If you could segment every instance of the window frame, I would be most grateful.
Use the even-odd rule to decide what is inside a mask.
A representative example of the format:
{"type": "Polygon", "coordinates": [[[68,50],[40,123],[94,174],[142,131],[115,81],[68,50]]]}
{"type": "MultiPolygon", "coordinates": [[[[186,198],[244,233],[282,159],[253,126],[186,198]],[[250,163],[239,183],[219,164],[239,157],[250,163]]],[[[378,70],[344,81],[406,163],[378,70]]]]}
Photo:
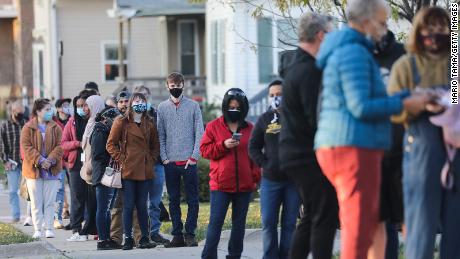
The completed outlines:
{"type": "Polygon", "coordinates": [[[183,24],[188,23],[192,23],[194,27],[194,51],[195,61],[194,59],[195,70],[194,74],[191,75],[195,76],[199,76],[200,74],[200,52],[199,39],[198,24],[197,20],[193,19],[179,19],[177,22],[177,26],[178,50],[178,67],[180,68],[181,72],[181,73],[185,75],[182,70],[182,35],[180,26],[183,24]]]}
{"type": "MultiPolygon", "coordinates": [[[[106,40],[101,42],[101,82],[109,84],[112,84],[117,83],[117,80],[107,80],[106,78],[105,69],[105,65],[118,65],[119,63],[118,59],[115,61],[110,60],[106,60],[105,52],[107,44],[108,45],[116,45],[118,52],[118,46],[119,42],[116,40],[106,40]]],[[[125,50],[125,54],[123,63],[126,67],[126,70],[129,69],[128,54],[129,56],[128,49],[128,45],[127,41],[124,41],[123,43],[125,50]]],[[[128,75],[128,71],[125,71],[126,75],[128,75]]]]}

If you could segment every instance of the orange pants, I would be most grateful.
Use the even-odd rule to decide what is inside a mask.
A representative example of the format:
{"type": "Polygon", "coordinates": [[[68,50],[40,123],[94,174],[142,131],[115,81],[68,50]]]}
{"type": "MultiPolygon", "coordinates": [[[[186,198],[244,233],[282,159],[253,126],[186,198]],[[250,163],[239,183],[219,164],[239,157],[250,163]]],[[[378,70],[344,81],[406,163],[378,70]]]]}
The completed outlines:
{"type": "Polygon", "coordinates": [[[369,248],[372,243],[373,238],[379,219],[380,190],[381,174],[381,163],[383,156],[383,151],[359,148],[355,147],[336,147],[334,148],[324,148],[317,150],[316,155],[323,172],[336,189],[339,204],[341,228],[341,259],[365,259],[369,248]]]}

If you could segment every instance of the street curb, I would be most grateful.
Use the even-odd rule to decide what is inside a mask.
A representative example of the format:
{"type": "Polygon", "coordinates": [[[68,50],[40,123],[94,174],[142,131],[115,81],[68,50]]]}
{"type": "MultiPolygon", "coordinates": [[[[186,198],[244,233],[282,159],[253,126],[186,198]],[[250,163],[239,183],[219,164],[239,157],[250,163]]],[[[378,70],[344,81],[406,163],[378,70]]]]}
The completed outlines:
{"type": "Polygon", "coordinates": [[[34,241],[36,242],[5,245],[0,245],[0,258],[14,257],[23,256],[31,256],[60,254],[59,250],[58,250],[52,245],[45,241],[34,241]]]}

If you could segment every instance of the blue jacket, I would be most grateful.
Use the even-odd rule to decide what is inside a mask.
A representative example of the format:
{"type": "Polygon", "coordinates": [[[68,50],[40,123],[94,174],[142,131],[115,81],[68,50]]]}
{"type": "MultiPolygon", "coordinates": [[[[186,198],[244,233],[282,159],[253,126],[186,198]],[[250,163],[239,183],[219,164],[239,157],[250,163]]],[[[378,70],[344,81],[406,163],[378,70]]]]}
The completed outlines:
{"type": "Polygon", "coordinates": [[[406,95],[402,93],[391,97],[387,96],[385,86],[382,80],[379,67],[372,55],[374,44],[361,33],[349,27],[328,34],[321,46],[317,58],[317,66],[323,70],[323,85],[322,100],[318,128],[315,138],[315,148],[345,146],[352,146],[373,149],[389,149],[391,144],[391,126],[389,116],[402,112],[402,98],[406,95]]]}

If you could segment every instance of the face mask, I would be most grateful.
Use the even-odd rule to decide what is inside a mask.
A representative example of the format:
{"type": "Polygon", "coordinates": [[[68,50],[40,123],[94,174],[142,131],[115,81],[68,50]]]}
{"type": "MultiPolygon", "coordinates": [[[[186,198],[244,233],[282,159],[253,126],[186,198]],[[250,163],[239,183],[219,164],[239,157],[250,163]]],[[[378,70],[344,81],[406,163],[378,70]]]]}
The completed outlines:
{"type": "Polygon", "coordinates": [[[16,113],[18,114],[14,114],[16,115],[14,116],[17,121],[21,121],[24,117],[24,114],[22,113],[16,113]]]}
{"type": "Polygon", "coordinates": [[[53,117],[54,111],[52,110],[45,112],[43,116],[43,120],[46,121],[51,121],[52,117],[53,117]]]}
{"type": "Polygon", "coordinates": [[[135,112],[139,114],[145,112],[147,109],[147,105],[144,103],[140,103],[138,104],[134,104],[131,106],[135,112]]]}
{"type": "Polygon", "coordinates": [[[277,110],[280,107],[282,98],[281,96],[276,96],[274,97],[270,97],[270,103],[271,107],[273,110],[277,110]]]}
{"type": "Polygon", "coordinates": [[[77,114],[81,117],[86,117],[87,114],[86,113],[83,108],[77,108],[77,114]]]}
{"type": "Polygon", "coordinates": [[[68,115],[72,115],[72,111],[71,107],[63,107],[62,109],[63,113],[67,114],[68,115]]]}
{"type": "Polygon", "coordinates": [[[423,44],[426,50],[431,53],[436,54],[442,53],[446,51],[449,48],[450,44],[450,35],[448,34],[434,33],[436,34],[431,34],[427,36],[422,36],[423,44]]]}
{"type": "Polygon", "coordinates": [[[181,88],[171,88],[173,89],[169,89],[169,91],[172,96],[176,98],[179,98],[181,95],[183,91],[183,89],[181,88]]]}
{"type": "Polygon", "coordinates": [[[228,116],[230,120],[230,122],[236,122],[240,120],[241,116],[241,112],[238,110],[228,110],[228,116]]]}

